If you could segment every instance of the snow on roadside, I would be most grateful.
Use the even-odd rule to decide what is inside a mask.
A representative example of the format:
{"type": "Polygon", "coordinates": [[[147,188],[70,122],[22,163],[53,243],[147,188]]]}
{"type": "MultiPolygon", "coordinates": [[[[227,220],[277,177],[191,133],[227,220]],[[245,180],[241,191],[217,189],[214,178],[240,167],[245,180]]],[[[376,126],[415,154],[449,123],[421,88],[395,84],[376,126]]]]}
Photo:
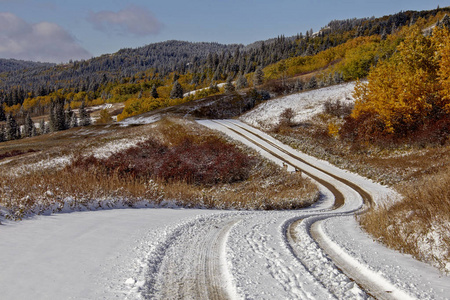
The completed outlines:
{"type": "MultiPolygon", "coordinates": [[[[427,264],[418,261],[409,256],[387,248],[375,241],[362,230],[353,216],[343,217],[330,218],[322,222],[321,229],[326,236],[334,243],[338,251],[351,257],[359,263],[362,269],[367,269],[367,274],[374,273],[381,278],[385,278],[400,292],[402,291],[417,299],[449,299],[450,291],[450,277],[443,275],[436,269],[427,264]]],[[[381,279],[379,284],[383,285],[381,279]]]]}
{"type": "Polygon", "coordinates": [[[290,95],[264,102],[253,110],[240,117],[242,121],[256,127],[269,128],[278,124],[280,115],[285,109],[290,108],[294,109],[295,115],[292,122],[301,123],[322,112],[323,110],[323,104],[328,100],[334,101],[338,100],[344,103],[353,103],[354,101],[352,94],[355,86],[354,82],[342,84],[290,95]]]}
{"type": "Polygon", "coordinates": [[[73,212],[69,214],[58,214],[51,216],[37,216],[30,220],[16,223],[8,222],[0,227],[0,287],[2,299],[137,299],[135,292],[147,274],[139,272],[149,264],[145,258],[149,250],[153,249],[171,233],[170,229],[200,216],[216,213],[212,210],[178,209],[119,209],[90,212],[73,212]]]}

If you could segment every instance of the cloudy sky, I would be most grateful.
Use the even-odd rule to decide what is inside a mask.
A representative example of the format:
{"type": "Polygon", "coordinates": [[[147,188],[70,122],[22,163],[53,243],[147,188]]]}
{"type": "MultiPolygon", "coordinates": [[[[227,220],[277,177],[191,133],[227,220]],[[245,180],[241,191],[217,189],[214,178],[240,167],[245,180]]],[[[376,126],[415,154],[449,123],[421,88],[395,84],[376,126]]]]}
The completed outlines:
{"type": "Polygon", "coordinates": [[[381,16],[401,11],[434,9],[439,5],[444,6],[446,1],[424,0],[319,0],[168,0],[162,1],[138,0],[0,0],[0,58],[10,58],[61,63],[70,59],[78,60],[115,52],[122,48],[133,48],[156,42],[175,39],[195,42],[199,41],[246,44],[280,35],[291,36],[312,28],[315,32],[332,20],[359,17],[381,16]]]}

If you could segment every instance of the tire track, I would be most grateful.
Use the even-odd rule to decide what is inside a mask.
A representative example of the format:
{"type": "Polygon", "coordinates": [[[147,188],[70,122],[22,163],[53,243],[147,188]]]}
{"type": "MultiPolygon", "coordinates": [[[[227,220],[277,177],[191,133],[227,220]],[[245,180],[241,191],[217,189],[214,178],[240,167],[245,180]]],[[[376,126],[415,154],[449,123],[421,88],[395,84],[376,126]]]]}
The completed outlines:
{"type": "MultiPolygon", "coordinates": [[[[360,263],[350,257],[342,259],[343,250],[335,251],[339,246],[326,238],[326,235],[318,229],[322,220],[338,215],[332,211],[343,207],[346,200],[339,188],[325,180],[308,172],[303,169],[304,173],[323,185],[332,192],[335,198],[335,204],[329,212],[325,213],[320,217],[309,217],[309,222],[304,226],[307,233],[322,252],[327,254],[337,269],[344,273],[350,279],[365,289],[367,295],[374,296],[379,299],[414,299],[410,295],[399,289],[382,277],[375,274],[368,275],[363,273],[368,270],[360,267],[360,263]]],[[[249,126],[233,120],[212,121],[222,127],[224,127],[240,137],[245,139],[285,163],[298,167],[295,163],[272,150],[270,147],[297,161],[322,173],[336,180],[343,185],[352,189],[361,197],[363,202],[369,206],[373,205],[373,198],[369,193],[354,183],[350,181],[315,166],[291,151],[281,147],[274,142],[263,136],[249,126]]],[[[290,247],[298,259],[302,261],[301,256],[297,250],[295,244],[297,244],[300,238],[296,235],[296,228],[305,220],[299,219],[290,223],[287,227],[285,233],[286,238],[290,247]]],[[[314,266],[304,261],[302,262],[312,275],[324,284],[338,299],[344,295],[336,294],[332,279],[323,279],[323,274],[315,272],[314,266]]],[[[340,215],[350,215],[362,213],[364,210],[361,205],[358,209],[340,211],[340,215]]]]}
{"type": "Polygon", "coordinates": [[[242,217],[236,214],[226,216],[222,216],[222,220],[218,222],[217,217],[201,221],[188,224],[181,229],[177,231],[176,238],[171,239],[170,245],[165,246],[164,256],[158,271],[158,277],[152,285],[153,292],[146,295],[146,298],[157,299],[213,299],[220,300],[233,298],[233,288],[227,277],[227,266],[222,262],[226,261],[225,254],[225,247],[228,234],[232,227],[240,221],[242,217]]]}

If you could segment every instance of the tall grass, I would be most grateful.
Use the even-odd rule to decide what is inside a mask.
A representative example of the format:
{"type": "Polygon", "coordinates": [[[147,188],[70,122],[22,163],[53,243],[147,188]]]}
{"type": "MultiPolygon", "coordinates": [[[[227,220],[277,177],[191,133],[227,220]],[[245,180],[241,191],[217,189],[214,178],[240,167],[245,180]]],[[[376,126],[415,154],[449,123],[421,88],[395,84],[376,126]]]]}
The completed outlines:
{"type": "Polygon", "coordinates": [[[431,263],[445,272],[450,273],[450,167],[435,175],[427,176],[413,184],[406,184],[399,191],[404,195],[404,199],[390,207],[378,207],[360,217],[360,222],[366,231],[387,245],[400,251],[411,254],[418,259],[431,263]]]}

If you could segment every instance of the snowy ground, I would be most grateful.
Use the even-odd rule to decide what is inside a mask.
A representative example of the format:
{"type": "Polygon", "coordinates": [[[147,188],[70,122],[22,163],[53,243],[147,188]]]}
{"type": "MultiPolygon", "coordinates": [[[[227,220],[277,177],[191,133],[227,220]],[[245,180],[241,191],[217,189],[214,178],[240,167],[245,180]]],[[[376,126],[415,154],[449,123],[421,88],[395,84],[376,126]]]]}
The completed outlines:
{"type": "Polygon", "coordinates": [[[344,103],[353,103],[354,101],[352,94],[356,83],[352,82],[351,83],[347,83],[309,91],[290,95],[268,101],[260,105],[253,110],[243,115],[240,119],[249,124],[256,127],[269,128],[278,124],[280,115],[286,108],[291,108],[295,111],[295,115],[293,119],[293,123],[300,123],[305,121],[317,114],[323,112],[323,104],[328,100],[334,101],[338,100],[344,103]]]}
{"type": "Polygon", "coordinates": [[[204,125],[219,130],[247,144],[279,164],[288,163],[290,171],[296,168],[330,185],[319,185],[322,196],[320,202],[308,209],[296,211],[250,212],[172,209],[126,209],[72,213],[41,217],[0,227],[0,287],[2,298],[9,299],[208,299],[364,299],[370,294],[381,299],[450,299],[450,278],[442,275],[435,269],[406,256],[384,248],[362,232],[352,215],[364,207],[364,193],[348,185],[355,182],[374,201],[379,203],[393,192],[386,188],[293,150],[264,134],[238,121],[201,121],[204,125]],[[344,196],[345,201],[336,206],[340,194],[344,196]]]}

